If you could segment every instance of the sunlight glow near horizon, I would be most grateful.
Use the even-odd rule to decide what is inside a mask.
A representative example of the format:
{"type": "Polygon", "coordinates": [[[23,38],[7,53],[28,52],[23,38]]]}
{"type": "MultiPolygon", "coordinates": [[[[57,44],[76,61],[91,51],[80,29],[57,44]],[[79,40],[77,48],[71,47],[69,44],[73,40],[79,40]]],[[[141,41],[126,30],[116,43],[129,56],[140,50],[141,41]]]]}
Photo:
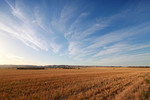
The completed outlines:
{"type": "Polygon", "coordinates": [[[150,12],[150,0],[124,0],[120,1],[118,0],[114,1],[110,0],[96,0],[92,1],[88,0],[43,0],[31,0],[33,1],[25,0],[1,0],[0,3],[0,64],[33,64],[40,65],[55,64],[59,64],[86,65],[150,65],[150,12]]]}

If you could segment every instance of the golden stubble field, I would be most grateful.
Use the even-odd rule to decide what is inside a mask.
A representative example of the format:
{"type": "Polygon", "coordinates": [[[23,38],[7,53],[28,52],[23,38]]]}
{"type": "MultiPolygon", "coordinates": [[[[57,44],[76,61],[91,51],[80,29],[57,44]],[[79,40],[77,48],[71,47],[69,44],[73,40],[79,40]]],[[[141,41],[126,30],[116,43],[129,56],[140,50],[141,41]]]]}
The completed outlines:
{"type": "Polygon", "coordinates": [[[34,99],[39,100],[73,100],[128,100],[148,100],[150,95],[150,68],[102,68],[90,67],[92,68],[70,69],[56,69],[34,70],[28,70],[6,69],[0,69],[0,100],[30,100],[34,99]]]}

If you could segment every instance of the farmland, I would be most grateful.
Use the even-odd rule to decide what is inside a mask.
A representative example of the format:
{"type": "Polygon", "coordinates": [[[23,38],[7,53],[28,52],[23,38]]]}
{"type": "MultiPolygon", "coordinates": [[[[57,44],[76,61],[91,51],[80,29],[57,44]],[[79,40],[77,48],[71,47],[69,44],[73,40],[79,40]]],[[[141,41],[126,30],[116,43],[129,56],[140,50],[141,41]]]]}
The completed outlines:
{"type": "Polygon", "coordinates": [[[95,100],[130,100],[148,100],[148,97],[150,97],[150,68],[111,68],[100,67],[102,68],[96,67],[87,67],[89,68],[71,69],[49,69],[49,68],[42,70],[29,70],[7,69],[0,69],[0,100],[17,100],[15,99],[24,100],[38,99],[42,100],[57,99],[82,100],[86,99],[95,100]]]}

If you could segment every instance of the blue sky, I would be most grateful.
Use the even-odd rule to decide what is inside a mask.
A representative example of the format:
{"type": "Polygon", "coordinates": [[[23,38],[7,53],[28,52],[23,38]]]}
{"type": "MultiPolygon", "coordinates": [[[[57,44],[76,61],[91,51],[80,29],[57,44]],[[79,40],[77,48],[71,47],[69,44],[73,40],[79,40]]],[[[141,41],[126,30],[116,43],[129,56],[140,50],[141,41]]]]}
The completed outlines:
{"type": "Polygon", "coordinates": [[[150,65],[150,0],[0,0],[0,64],[35,64],[39,65],[56,64],[87,65],[150,65]]]}

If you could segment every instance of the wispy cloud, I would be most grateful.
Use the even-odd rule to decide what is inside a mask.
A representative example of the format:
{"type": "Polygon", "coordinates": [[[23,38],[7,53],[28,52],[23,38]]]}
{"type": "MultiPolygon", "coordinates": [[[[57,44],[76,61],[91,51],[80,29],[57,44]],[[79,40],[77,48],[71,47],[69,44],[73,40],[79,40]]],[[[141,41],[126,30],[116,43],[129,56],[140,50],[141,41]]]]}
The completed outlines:
{"type": "MultiPolygon", "coordinates": [[[[136,44],[132,45],[125,42],[125,39],[135,36],[136,36],[150,30],[150,25],[148,21],[147,23],[139,24],[141,25],[134,26],[127,28],[118,30],[107,34],[102,36],[100,36],[93,40],[93,38],[87,39],[87,41],[86,42],[86,38],[79,39],[81,41],[78,41],[78,38],[76,41],[70,41],[69,48],[69,54],[73,56],[74,58],[86,60],[90,59],[88,57],[88,56],[93,58],[94,59],[98,59],[97,57],[112,55],[127,53],[131,51],[140,49],[149,48],[150,46],[149,44],[144,44],[146,45],[140,44],[136,44]],[[119,43],[122,42],[124,43],[119,43]],[[103,48],[104,46],[104,50],[103,48]]],[[[80,38],[80,34],[78,37],[80,38]]]]}
{"type": "Polygon", "coordinates": [[[137,66],[142,65],[147,65],[148,63],[148,59],[150,59],[150,53],[142,53],[138,54],[133,54],[119,55],[105,58],[98,60],[99,61],[93,61],[93,65],[94,63],[95,62],[95,64],[104,65],[128,65],[126,66],[133,65],[139,65],[137,66]]]}
{"type": "Polygon", "coordinates": [[[18,61],[23,60],[23,57],[18,56],[11,54],[10,54],[6,55],[7,60],[8,59],[12,59],[18,61]]]}
{"type": "Polygon", "coordinates": [[[118,43],[107,47],[103,47],[105,48],[99,52],[93,56],[96,57],[107,55],[116,54],[126,53],[130,51],[137,50],[141,49],[148,48],[150,47],[150,44],[144,44],[146,45],[141,44],[135,45],[132,44],[132,45],[125,43],[118,43]]]}
{"type": "Polygon", "coordinates": [[[7,0],[5,0],[11,9],[12,10],[12,14],[22,21],[24,22],[28,21],[27,20],[25,16],[22,12],[20,8],[18,6],[17,2],[15,2],[15,6],[12,6],[10,2],[7,0]]]}
{"type": "Polygon", "coordinates": [[[58,16],[57,14],[59,11],[56,12],[56,14],[54,14],[53,18],[52,16],[52,20],[51,24],[54,29],[61,33],[64,33],[67,29],[68,26],[67,26],[71,18],[74,17],[75,10],[76,9],[69,6],[64,6],[60,12],[58,16]]]}
{"type": "Polygon", "coordinates": [[[58,53],[62,47],[62,44],[59,44],[55,42],[57,38],[53,37],[51,40],[50,47],[51,45],[52,50],[54,53],[58,53]]]}
{"type": "Polygon", "coordinates": [[[89,14],[85,12],[83,12],[75,19],[77,20],[74,20],[72,24],[70,26],[66,33],[64,35],[66,39],[68,39],[72,38],[72,36],[76,31],[81,29],[81,27],[80,26],[83,19],[84,18],[89,14]]]}
{"type": "Polygon", "coordinates": [[[78,54],[77,53],[79,50],[78,46],[77,48],[78,44],[77,42],[70,42],[69,44],[68,51],[69,49],[69,54],[72,55],[78,54]]]}
{"type": "MultiPolygon", "coordinates": [[[[136,7],[138,3],[134,6],[130,7],[126,7],[126,6],[121,9],[115,11],[110,13],[104,12],[101,10],[101,6],[98,10],[92,7],[91,8],[87,7],[82,8],[82,4],[77,6],[73,1],[71,2],[61,3],[55,6],[55,1],[47,4],[41,4],[33,2],[29,5],[24,5],[29,2],[23,1],[14,1],[5,0],[6,3],[9,9],[6,13],[0,12],[0,34],[6,34],[9,36],[19,40],[27,46],[32,48],[38,51],[42,50],[47,51],[51,51],[48,53],[53,53],[58,56],[63,55],[76,60],[85,62],[96,61],[96,63],[104,61],[109,60],[109,57],[115,59],[116,56],[122,59],[130,55],[126,55],[130,52],[132,55],[132,51],[143,50],[150,47],[148,39],[146,43],[136,43],[138,42],[133,43],[132,39],[138,40],[140,34],[142,34],[146,36],[150,30],[150,22],[144,20],[144,18],[148,19],[148,16],[143,18],[132,18],[138,15],[142,15],[136,17],[146,16],[141,14],[139,14],[150,8],[148,6],[140,11],[139,10],[143,4],[136,7]]],[[[117,62],[117,58],[115,61],[117,62]]]]}
{"type": "Polygon", "coordinates": [[[46,19],[47,19],[44,15],[39,9],[39,7],[35,7],[34,12],[34,16],[35,18],[32,22],[36,24],[43,30],[47,33],[50,34],[54,34],[54,33],[51,28],[52,27],[48,27],[48,23],[46,23],[46,19]]]}
{"type": "Polygon", "coordinates": [[[44,36],[37,31],[37,29],[36,25],[35,25],[31,22],[29,21],[33,19],[28,19],[21,9],[19,8],[19,4],[16,4],[19,2],[15,2],[15,6],[11,5],[11,3],[7,1],[6,1],[9,6],[11,9],[13,16],[20,20],[21,23],[17,23],[13,20],[14,19],[9,17],[6,15],[1,16],[4,17],[2,18],[7,17],[8,20],[9,18],[9,22],[8,24],[7,20],[3,21],[1,19],[0,23],[0,27],[1,25],[0,30],[2,30],[3,31],[20,40],[28,46],[36,50],[43,49],[41,50],[46,50],[46,51],[48,50],[48,46],[45,40],[44,41],[44,36]]]}
{"type": "Polygon", "coordinates": [[[96,48],[107,45],[108,44],[113,43],[119,41],[120,41],[127,38],[135,35],[140,34],[145,31],[149,31],[150,29],[150,23],[148,22],[149,23],[144,23],[140,25],[127,28],[123,29],[108,33],[105,35],[99,37],[94,40],[92,45],[91,45],[87,48],[96,48]]]}
{"type": "MultiPolygon", "coordinates": [[[[112,37],[119,38],[120,38],[121,41],[123,37],[124,38],[125,38],[125,34],[127,33],[121,34],[120,33],[127,29],[125,29],[119,32],[115,31],[113,33],[109,33],[101,37],[101,31],[103,31],[103,29],[107,29],[114,21],[121,18],[125,16],[125,12],[121,13],[106,17],[95,18],[95,19],[82,23],[83,20],[84,22],[84,18],[88,17],[89,13],[86,13],[82,12],[71,25],[68,29],[69,30],[65,33],[64,37],[68,40],[69,44],[68,48],[69,54],[73,54],[79,57],[78,53],[79,55],[80,53],[80,57],[83,57],[88,55],[95,54],[97,52],[97,48],[99,48],[104,44],[111,43],[115,41],[119,41],[120,40],[116,40],[112,37]],[[94,34],[99,34],[100,36],[96,37],[91,37],[89,36],[94,34]],[[119,35],[123,35],[122,36],[118,37],[119,35]],[[112,38],[114,39],[109,39],[112,38]]],[[[130,36],[130,33],[129,34],[130,36]]]]}
{"type": "Polygon", "coordinates": [[[15,55],[11,53],[9,53],[3,54],[5,53],[0,51],[0,63],[5,63],[6,65],[8,61],[10,65],[12,63],[10,62],[15,62],[17,64],[20,62],[24,62],[25,58],[21,56],[19,56],[15,54],[15,55]]]}
{"type": "Polygon", "coordinates": [[[44,31],[48,32],[46,28],[44,26],[42,22],[43,21],[41,16],[40,18],[39,12],[37,8],[36,7],[34,12],[35,12],[34,16],[35,14],[35,20],[33,22],[37,23],[44,31]]]}

